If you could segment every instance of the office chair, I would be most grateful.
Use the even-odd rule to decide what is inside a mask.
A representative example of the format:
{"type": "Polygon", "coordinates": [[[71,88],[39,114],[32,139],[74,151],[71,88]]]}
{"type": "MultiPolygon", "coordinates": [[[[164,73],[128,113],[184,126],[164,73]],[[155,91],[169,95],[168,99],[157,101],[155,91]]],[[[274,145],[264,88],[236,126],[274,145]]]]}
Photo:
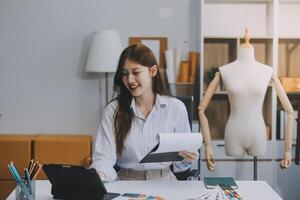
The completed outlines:
{"type": "MultiPolygon", "coordinates": [[[[178,180],[200,180],[200,149],[199,151],[199,157],[197,163],[197,169],[191,170],[192,169],[185,170],[187,171],[175,173],[173,168],[175,167],[172,164],[170,167],[172,171],[175,175],[178,180]]],[[[175,96],[175,97],[184,103],[186,107],[188,115],[188,118],[191,130],[192,130],[193,109],[193,96],[175,96]]]]}

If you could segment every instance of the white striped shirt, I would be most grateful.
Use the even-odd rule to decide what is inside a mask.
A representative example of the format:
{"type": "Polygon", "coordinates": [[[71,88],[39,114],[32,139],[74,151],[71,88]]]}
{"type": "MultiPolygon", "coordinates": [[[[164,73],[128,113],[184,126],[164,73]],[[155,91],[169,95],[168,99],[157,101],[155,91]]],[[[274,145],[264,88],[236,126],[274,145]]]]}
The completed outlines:
{"type": "MultiPolygon", "coordinates": [[[[116,152],[115,132],[114,123],[114,116],[118,103],[116,100],[108,104],[105,108],[101,119],[98,133],[96,139],[92,166],[98,171],[104,173],[106,177],[105,181],[111,181],[117,179],[117,174],[113,167],[116,164],[122,168],[137,170],[160,169],[168,167],[172,162],[152,163],[138,163],[142,158],[149,153],[158,142],[158,134],[163,132],[167,133],[174,132],[191,132],[185,105],[177,99],[172,97],[156,95],[156,99],[155,104],[147,118],[146,119],[136,106],[133,98],[131,106],[134,115],[131,128],[125,142],[125,147],[121,156],[118,156],[116,152]]],[[[191,164],[189,163],[177,162],[173,164],[175,172],[183,171],[189,168],[191,164]]]]}

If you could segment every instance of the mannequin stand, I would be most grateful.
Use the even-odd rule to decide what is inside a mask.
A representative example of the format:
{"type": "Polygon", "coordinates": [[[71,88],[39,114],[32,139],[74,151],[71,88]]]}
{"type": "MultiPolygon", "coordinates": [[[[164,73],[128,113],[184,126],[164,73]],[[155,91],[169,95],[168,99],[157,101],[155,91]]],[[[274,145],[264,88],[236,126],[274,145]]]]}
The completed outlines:
{"type": "Polygon", "coordinates": [[[254,156],[254,161],[253,159],[254,163],[254,175],[253,180],[255,180],[256,182],[257,178],[257,158],[258,157],[254,156]]]}

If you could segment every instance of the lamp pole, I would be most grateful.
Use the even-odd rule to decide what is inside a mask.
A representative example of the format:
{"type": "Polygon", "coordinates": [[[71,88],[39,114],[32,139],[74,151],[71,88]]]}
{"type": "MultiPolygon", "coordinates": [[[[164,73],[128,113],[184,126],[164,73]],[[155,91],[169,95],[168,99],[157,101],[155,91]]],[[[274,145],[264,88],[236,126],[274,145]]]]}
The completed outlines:
{"type": "MultiPolygon", "coordinates": [[[[108,104],[108,73],[115,72],[118,64],[118,60],[122,50],[121,42],[120,38],[119,33],[113,30],[108,30],[104,31],[96,31],[94,32],[88,55],[88,59],[87,59],[85,71],[95,73],[105,73],[105,103],[108,104]]],[[[101,80],[98,81],[102,82],[101,80]]]]}
{"type": "Polygon", "coordinates": [[[108,103],[108,72],[105,72],[105,97],[106,101],[105,101],[107,105],[108,103]]]}

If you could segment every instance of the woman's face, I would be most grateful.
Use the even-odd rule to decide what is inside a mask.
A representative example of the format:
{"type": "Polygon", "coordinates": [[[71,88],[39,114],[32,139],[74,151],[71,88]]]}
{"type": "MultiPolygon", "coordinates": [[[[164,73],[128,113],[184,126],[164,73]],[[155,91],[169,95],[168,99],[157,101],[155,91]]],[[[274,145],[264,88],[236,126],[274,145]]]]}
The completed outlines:
{"type": "Polygon", "coordinates": [[[139,64],[128,59],[126,59],[122,72],[122,81],[123,83],[132,95],[134,97],[139,97],[143,95],[151,94],[153,92],[152,89],[152,77],[156,76],[157,70],[157,66],[155,65],[150,68],[139,64]]]}

